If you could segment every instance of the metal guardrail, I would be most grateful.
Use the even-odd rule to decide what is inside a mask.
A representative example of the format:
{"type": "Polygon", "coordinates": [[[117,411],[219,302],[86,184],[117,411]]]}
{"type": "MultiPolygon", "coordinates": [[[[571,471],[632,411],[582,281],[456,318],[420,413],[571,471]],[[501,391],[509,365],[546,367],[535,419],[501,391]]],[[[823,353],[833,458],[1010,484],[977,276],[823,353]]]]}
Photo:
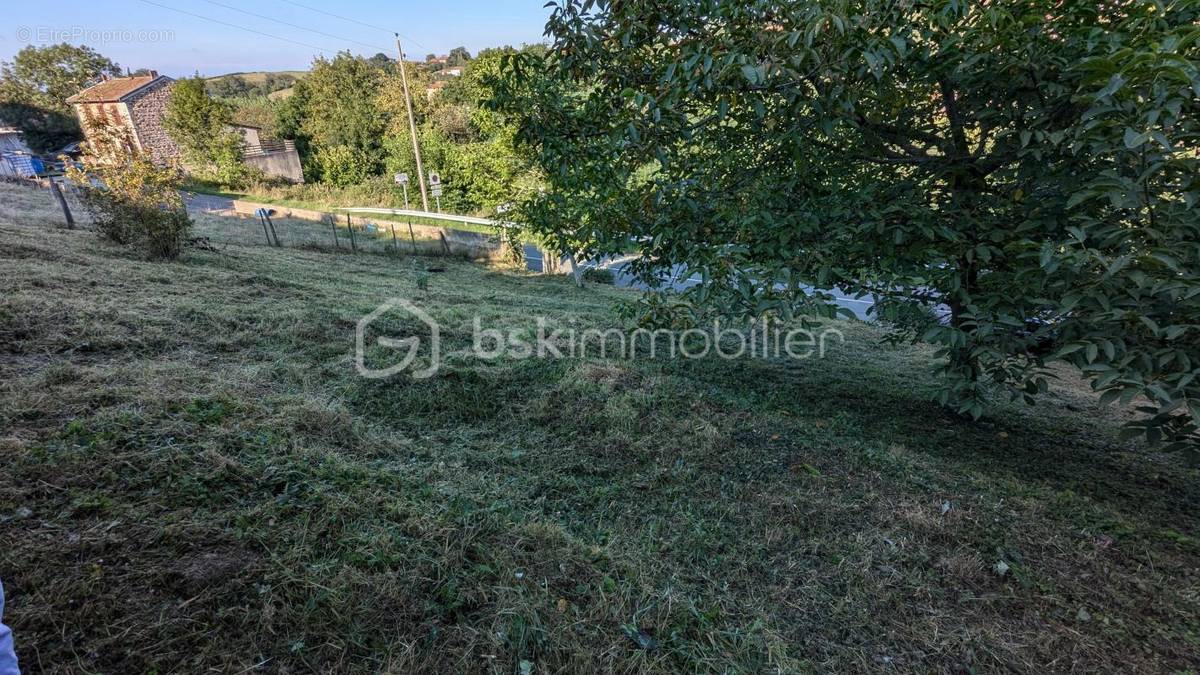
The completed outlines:
{"type": "Polygon", "coordinates": [[[514,228],[514,224],[482,218],[468,216],[428,212],[415,210],[378,208],[372,207],[348,207],[344,208],[337,208],[333,210],[350,213],[368,213],[394,215],[424,218],[443,221],[487,226],[505,229],[514,228]]]}

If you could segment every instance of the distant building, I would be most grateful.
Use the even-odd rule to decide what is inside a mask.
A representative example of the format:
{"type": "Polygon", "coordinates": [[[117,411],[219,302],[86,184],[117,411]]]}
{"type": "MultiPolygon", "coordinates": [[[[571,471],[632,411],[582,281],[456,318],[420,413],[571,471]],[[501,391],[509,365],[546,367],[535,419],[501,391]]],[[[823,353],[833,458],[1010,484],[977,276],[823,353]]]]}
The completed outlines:
{"type": "MultiPolygon", "coordinates": [[[[74,108],[86,135],[90,133],[95,121],[114,122],[125,127],[136,148],[148,153],[155,162],[162,165],[181,164],[180,149],[167,132],[164,123],[173,79],[150,71],[145,75],[107,79],[69,98],[68,101],[74,108]]],[[[235,124],[233,128],[242,135],[244,146],[244,160],[247,165],[259,168],[267,175],[283,178],[292,182],[304,182],[299,157],[293,142],[260,137],[259,128],[235,124]]]]}
{"type": "Polygon", "coordinates": [[[74,108],[86,135],[94,121],[114,122],[127,128],[136,147],[146,152],[159,164],[178,163],[179,148],[166,132],[163,121],[173,79],[149,70],[149,74],[107,79],[67,99],[74,108]]]}
{"type": "Polygon", "coordinates": [[[461,76],[464,72],[464,67],[460,66],[454,66],[442,70],[441,73],[448,76],[457,77],[461,76]]]}
{"type": "Polygon", "coordinates": [[[426,89],[426,95],[429,100],[433,99],[445,89],[447,85],[447,81],[434,81],[426,89]]]}

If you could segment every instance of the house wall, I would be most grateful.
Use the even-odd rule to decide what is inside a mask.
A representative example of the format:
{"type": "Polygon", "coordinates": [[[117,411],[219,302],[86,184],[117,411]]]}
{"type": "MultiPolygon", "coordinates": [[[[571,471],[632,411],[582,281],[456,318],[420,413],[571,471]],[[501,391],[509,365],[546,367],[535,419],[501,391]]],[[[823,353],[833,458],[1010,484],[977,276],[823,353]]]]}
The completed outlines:
{"type": "Polygon", "coordinates": [[[135,142],[137,142],[137,138],[128,106],[119,102],[106,102],[102,103],[78,103],[73,105],[79,122],[86,134],[91,123],[102,122],[116,123],[124,126],[129,130],[135,142]]]}
{"type": "Polygon", "coordinates": [[[129,132],[129,138],[136,147],[140,147],[128,106],[124,103],[114,102],[105,102],[103,103],[77,103],[73,106],[82,129],[89,140],[94,125],[107,123],[120,125],[129,132]]]}
{"type": "Polygon", "coordinates": [[[139,145],[159,164],[179,164],[181,160],[178,146],[169,136],[163,124],[173,81],[164,78],[132,94],[126,100],[139,145]]]}

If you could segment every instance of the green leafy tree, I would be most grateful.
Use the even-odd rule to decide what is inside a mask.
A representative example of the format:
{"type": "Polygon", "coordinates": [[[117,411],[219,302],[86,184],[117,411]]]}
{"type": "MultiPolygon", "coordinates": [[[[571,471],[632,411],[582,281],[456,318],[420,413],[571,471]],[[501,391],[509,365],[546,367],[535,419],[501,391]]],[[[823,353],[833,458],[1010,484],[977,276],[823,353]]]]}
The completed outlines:
{"type": "Polygon", "coordinates": [[[365,162],[363,167],[344,167],[337,175],[377,175],[383,168],[383,139],[388,120],[377,104],[379,91],[386,75],[366,60],[343,51],[331,60],[320,58],[314,61],[310,74],[303,80],[304,91],[296,105],[301,106],[299,124],[302,133],[316,155],[323,148],[345,147],[349,152],[327,150],[317,167],[328,167],[335,157],[365,162]]]}
{"type": "Polygon", "coordinates": [[[252,98],[240,98],[229,101],[233,107],[232,114],[232,119],[235,124],[251,126],[258,128],[263,136],[270,138],[285,138],[279,133],[278,123],[279,109],[282,104],[265,97],[254,97],[252,98]]]}
{"type": "Polygon", "coordinates": [[[233,121],[233,105],[208,95],[204,78],[196,76],[179,80],[173,84],[163,122],[166,129],[182,150],[185,161],[193,172],[202,177],[228,185],[241,185],[248,175],[242,156],[243,138],[230,127],[233,121]]]}
{"type": "Polygon", "coordinates": [[[379,52],[368,59],[368,63],[386,72],[392,71],[396,65],[396,60],[382,52],[379,52]]]}
{"type": "MultiPolygon", "coordinates": [[[[489,107],[504,59],[517,53],[513,48],[484,50],[468,64],[462,77],[451,80],[439,94],[419,105],[419,131],[426,168],[440,172],[445,185],[444,208],[454,211],[492,213],[502,204],[518,200],[540,187],[540,173],[529,153],[518,150],[515,141],[517,126],[516,120],[489,107]]],[[[405,118],[396,114],[393,133],[404,142],[397,148],[410,148],[405,118]]],[[[410,150],[402,150],[398,155],[397,170],[407,171],[413,168],[410,150]]]]}
{"type": "Polygon", "coordinates": [[[342,145],[338,146],[324,146],[318,149],[314,158],[315,167],[323,181],[337,187],[344,188],[364,182],[372,176],[369,169],[373,162],[372,158],[365,155],[362,150],[351,146],[342,145]]]}
{"type": "Polygon", "coordinates": [[[1049,387],[1053,362],[1075,364],[1105,400],[1138,404],[1143,415],[1132,431],[1196,447],[1200,408],[1200,225],[1194,205],[1200,200],[1198,6],[1196,1],[1102,3],[1053,0],[985,4],[943,0],[918,4],[867,0],[794,3],[722,0],[670,4],[641,0],[612,3],[560,0],[546,28],[553,41],[546,59],[509,58],[509,88],[498,90],[497,108],[525,117],[520,138],[538,152],[552,189],[522,208],[535,229],[593,254],[617,251],[633,236],[644,243],[640,269],[649,279],[673,265],[684,265],[704,280],[683,299],[696,311],[741,316],[832,315],[828,288],[873,295],[899,337],[934,342],[944,358],[942,402],[977,417],[996,387],[1031,400],[1049,387]]]}
{"type": "Polygon", "coordinates": [[[473,59],[469,51],[464,47],[460,46],[453,49],[450,52],[447,59],[447,64],[452,67],[457,66],[464,66],[473,59]]]}
{"type": "MultiPolygon", "coordinates": [[[[398,69],[384,76],[380,82],[374,101],[381,119],[385,122],[383,142],[387,158],[386,163],[388,172],[407,171],[414,174],[415,170],[402,78],[398,69]]],[[[433,81],[431,75],[426,70],[407,64],[406,68],[414,115],[418,126],[423,126],[429,118],[435,103],[426,93],[433,81]]]]}
{"type": "Polygon", "coordinates": [[[212,79],[206,81],[206,89],[210,95],[215,97],[230,98],[248,95],[252,87],[246,80],[239,76],[235,75],[221,77],[212,79]]]}
{"type": "Polygon", "coordinates": [[[294,140],[297,151],[301,159],[306,180],[314,180],[321,175],[313,162],[313,153],[311,140],[304,128],[304,117],[310,102],[308,90],[304,80],[299,80],[293,88],[291,95],[280,101],[275,109],[275,115],[273,132],[276,137],[294,140]]]}
{"type": "Polygon", "coordinates": [[[121,72],[118,65],[89,47],[63,44],[41,47],[29,46],[20,50],[11,62],[0,63],[0,120],[16,125],[22,130],[31,148],[39,153],[54,150],[83,137],[78,121],[66,100],[105,75],[119,76],[121,72]]]}

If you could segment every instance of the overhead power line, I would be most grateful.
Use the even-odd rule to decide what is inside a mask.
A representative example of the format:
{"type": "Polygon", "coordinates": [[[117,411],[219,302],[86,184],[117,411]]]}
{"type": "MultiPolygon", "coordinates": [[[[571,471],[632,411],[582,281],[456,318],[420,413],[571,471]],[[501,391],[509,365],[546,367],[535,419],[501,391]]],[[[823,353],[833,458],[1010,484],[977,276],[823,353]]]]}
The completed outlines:
{"type": "MultiPolygon", "coordinates": [[[[390,35],[395,33],[395,31],[386,29],[380,26],[337,14],[292,0],[279,0],[282,2],[292,5],[314,12],[369,28],[386,32],[390,35]]],[[[407,36],[400,34],[400,37],[406,41],[422,49],[429,49],[425,45],[407,36]]]]}
{"type": "Polygon", "coordinates": [[[172,7],[148,0],[138,0],[146,4],[151,5],[210,22],[238,29],[247,32],[298,45],[315,49],[322,54],[331,50],[304,42],[248,28],[232,23],[172,7]]]}
{"type": "Polygon", "coordinates": [[[359,41],[310,28],[246,10],[214,0],[203,0],[207,3],[254,17],[275,22],[280,24],[338,40],[372,48],[385,53],[389,48],[359,41]]]}

